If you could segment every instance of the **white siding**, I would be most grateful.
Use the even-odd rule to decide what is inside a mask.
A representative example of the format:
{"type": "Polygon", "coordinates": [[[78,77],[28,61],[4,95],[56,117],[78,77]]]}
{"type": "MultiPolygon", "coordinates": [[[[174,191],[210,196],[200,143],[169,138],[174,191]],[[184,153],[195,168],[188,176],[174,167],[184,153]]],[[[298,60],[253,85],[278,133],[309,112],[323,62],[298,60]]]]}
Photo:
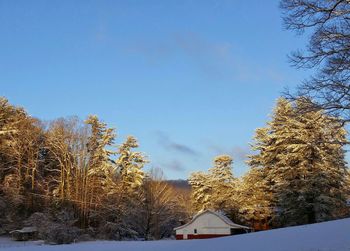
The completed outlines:
{"type": "Polygon", "coordinates": [[[225,234],[229,235],[231,226],[226,223],[221,219],[217,216],[211,213],[205,213],[197,217],[192,223],[191,223],[183,228],[176,230],[176,234],[180,234],[180,235],[184,234],[184,230],[186,230],[188,235],[189,234],[194,234],[194,229],[197,229],[197,234],[220,234],[224,235],[225,234]]]}

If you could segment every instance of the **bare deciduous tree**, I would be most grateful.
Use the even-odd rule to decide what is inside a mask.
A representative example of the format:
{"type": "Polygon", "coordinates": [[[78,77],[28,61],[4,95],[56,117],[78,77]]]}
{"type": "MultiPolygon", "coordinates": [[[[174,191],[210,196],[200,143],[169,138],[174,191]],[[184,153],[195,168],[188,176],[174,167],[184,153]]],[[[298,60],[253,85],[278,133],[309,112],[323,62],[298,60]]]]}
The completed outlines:
{"type": "Polygon", "coordinates": [[[287,92],[286,96],[294,100],[300,96],[307,96],[313,100],[314,104],[308,108],[313,109],[317,109],[321,108],[334,115],[341,115],[345,121],[350,121],[350,2],[347,0],[282,0],[279,5],[283,11],[283,16],[285,27],[290,30],[293,30],[300,34],[305,31],[310,32],[309,42],[305,51],[297,51],[292,54],[290,58],[292,63],[295,67],[313,69],[315,72],[312,77],[302,83],[295,94],[287,92]]]}
{"type": "Polygon", "coordinates": [[[178,223],[179,211],[178,195],[174,188],[168,183],[164,179],[162,170],[158,168],[152,168],[148,174],[143,183],[141,196],[142,208],[140,211],[139,226],[145,239],[159,239],[170,236],[173,228],[178,223]]]}

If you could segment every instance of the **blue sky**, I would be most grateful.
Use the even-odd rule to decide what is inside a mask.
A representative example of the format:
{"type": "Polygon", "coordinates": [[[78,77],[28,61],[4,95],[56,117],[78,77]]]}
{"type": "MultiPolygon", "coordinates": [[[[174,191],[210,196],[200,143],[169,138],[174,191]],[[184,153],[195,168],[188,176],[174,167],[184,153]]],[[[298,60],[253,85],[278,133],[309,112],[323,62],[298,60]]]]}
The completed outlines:
{"type": "Polygon", "coordinates": [[[148,155],[151,162],[148,166],[162,167],[168,179],[187,178],[190,172],[210,169],[213,158],[219,154],[231,154],[234,158],[234,172],[237,177],[247,170],[244,160],[256,128],[264,126],[276,100],[286,86],[293,89],[308,73],[290,67],[287,58],[288,53],[305,45],[305,39],[283,29],[278,1],[245,0],[217,1],[170,1],[138,1],[134,0],[116,1],[22,1],[0,0],[0,95],[7,97],[11,103],[25,107],[30,114],[44,120],[76,115],[84,119],[89,114],[96,114],[110,126],[117,129],[118,136],[117,143],[122,142],[127,135],[135,135],[141,144],[140,149],[148,155]]]}

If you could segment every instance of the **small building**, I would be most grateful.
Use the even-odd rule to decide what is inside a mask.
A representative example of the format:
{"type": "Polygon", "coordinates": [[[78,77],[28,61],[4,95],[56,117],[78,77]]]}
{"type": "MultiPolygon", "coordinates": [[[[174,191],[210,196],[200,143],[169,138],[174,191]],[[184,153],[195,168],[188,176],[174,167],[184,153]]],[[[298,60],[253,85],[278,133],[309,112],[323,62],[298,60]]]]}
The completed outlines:
{"type": "Polygon", "coordinates": [[[250,231],[250,227],[240,225],[233,222],[221,213],[210,210],[206,210],[195,215],[192,220],[186,224],[181,226],[174,229],[176,232],[176,240],[191,239],[202,239],[220,237],[238,234],[246,233],[250,231]]]}
{"type": "Polygon", "coordinates": [[[18,241],[22,241],[33,240],[37,238],[38,231],[36,227],[24,227],[24,228],[17,230],[11,231],[10,233],[13,239],[18,241]]]}

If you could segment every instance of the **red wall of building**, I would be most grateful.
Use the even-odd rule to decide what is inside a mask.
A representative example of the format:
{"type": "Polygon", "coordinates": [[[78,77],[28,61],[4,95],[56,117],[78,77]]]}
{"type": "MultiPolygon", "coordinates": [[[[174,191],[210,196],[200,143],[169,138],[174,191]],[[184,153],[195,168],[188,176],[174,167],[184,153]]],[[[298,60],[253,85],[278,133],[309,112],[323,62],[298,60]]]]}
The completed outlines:
{"type": "MultiPolygon", "coordinates": [[[[222,235],[218,234],[195,234],[197,235],[193,234],[188,234],[188,239],[203,239],[214,238],[228,236],[230,235],[220,234],[222,235]]],[[[179,240],[183,240],[183,235],[178,234],[177,236],[176,234],[176,239],[179,240]]]]}

